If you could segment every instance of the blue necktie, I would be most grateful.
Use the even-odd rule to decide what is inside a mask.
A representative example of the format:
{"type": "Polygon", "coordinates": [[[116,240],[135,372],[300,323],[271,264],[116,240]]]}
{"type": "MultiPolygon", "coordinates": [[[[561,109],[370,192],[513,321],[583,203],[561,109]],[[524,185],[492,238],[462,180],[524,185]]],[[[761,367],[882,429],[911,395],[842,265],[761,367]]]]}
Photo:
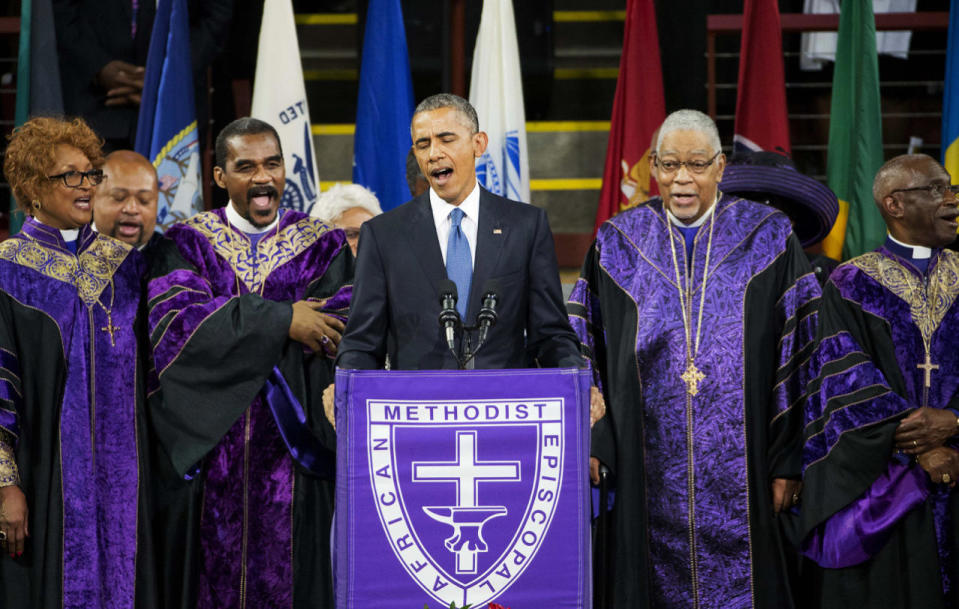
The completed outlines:
{"type": "Polygon", "coordinates": [[[465,323],[472,276],[472,261],[469,243],[461,227],[461,222],[465,214],[461,209],[457,208],[450,212],[451,226],[447,247],[446,268],[448,278],[456,284],[458,293],[457,310],[465,323]]]}

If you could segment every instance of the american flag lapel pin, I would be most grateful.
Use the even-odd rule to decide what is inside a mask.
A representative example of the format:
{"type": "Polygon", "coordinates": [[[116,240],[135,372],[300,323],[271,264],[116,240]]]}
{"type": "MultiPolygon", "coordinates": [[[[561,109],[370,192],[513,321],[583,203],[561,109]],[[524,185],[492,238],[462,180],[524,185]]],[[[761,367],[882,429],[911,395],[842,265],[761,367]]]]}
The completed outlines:
{"type": "Polygon", "coordinates": [[[494,228],[493,230],[493,234],[496,235],[501,235],[503,231],[502,230],[501,228],[494,228]]]}

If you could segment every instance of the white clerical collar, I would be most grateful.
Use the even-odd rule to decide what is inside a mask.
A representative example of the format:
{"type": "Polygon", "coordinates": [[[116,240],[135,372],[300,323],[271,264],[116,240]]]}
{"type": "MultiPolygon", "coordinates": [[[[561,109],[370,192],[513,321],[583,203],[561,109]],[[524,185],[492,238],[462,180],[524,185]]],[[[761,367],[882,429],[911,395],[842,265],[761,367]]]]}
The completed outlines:
{"type": "Polygon", "coordinates": [[[228,220],[235,228],[244,233],[249,234],[261,234],[273,229],[279,221],[280,216],[279,209],[274,219],[269,225],[262,227],[255,226],[239,214],[235,209],[234,204],[231,199],[226,207],[226,215],[228,220]]]}
{"type": "Polygon", "coordinates": [[[886,233],[889,239],[896,244],[904,248],[912,250],[912,259],[927,259],[932,257],[932,249],[927,247],[908,244],[902,242],[893,237],[890,233],[886,233]]]}
{"type": "Polygon", "coordinates": [[[707,212],[694,222],[687,224],[673,215],[669,209],[666,209],[666,213],[668,218],[672,224],[680,228],[692,228],[701,226],[707,221],[714,210],[719,199],[719,193],[717,192],[716,198],[707,212]]]}
{"type": "Polygon", "coordinates": [[[431,188],[429,190],[429,196],[432,212],[436,223],[446,219],[454,208],[458,208],[462,210],[466,217],[470,218],[478,224],[478,219],[480,195],[480,187],[477,181],[469,195],[464,200],[460,205],[455,206],[445,201],[431,188]]]}
{"type": "Polygon", "coordinates": [[[59,231],[63,240],[68,243],[77,240],[79,232],[79,229],[57,229],[33,217],[33,220],[37,223],[53,231],[59,231]]]}

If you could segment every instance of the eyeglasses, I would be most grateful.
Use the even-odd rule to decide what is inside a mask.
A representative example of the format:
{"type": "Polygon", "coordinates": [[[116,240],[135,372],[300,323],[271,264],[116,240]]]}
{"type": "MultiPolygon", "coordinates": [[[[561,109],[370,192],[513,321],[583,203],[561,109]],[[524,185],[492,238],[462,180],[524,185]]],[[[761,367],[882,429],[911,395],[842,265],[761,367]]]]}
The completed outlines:
{"type": "Polygon", "coordinates": [[[934,198],[941,199],[945,196],[947,192],[951,194],[953,198],[959,197],[959,185],[944,184],[940,182],[936,182],[924,186],[900,189],[897,189],[890,192],[890,195],[899,192],[903,192],[924,191],[930,194],[934,198]]]}
{"type": "Polygon", "coordinates": [[[102,170],[95,169],[85,172],[79,172],[74,170],[51,176],[46,176],[51,180],[61,179],[65,187],[72,188],[80,188],[85,177],[91,186],[97,186],[104,180],[104,174],[102,170]]]}
{"type": "Polygon", "coordinates": [[[696,160],[688,161],[662,160],[654,156],[654,162],[661,171],[666,174],[671,174],[677,172],[684,165],[689,172],[696,174],[703,174],[712,164],[722,152],[717,152],[714,156],[707,161],[696,160]]]}

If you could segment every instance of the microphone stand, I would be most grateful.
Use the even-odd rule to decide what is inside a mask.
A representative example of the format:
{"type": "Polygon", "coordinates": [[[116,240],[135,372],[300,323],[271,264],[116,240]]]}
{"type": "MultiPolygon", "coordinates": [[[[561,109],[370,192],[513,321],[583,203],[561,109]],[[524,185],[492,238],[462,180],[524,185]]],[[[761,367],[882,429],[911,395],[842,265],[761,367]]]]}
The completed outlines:
{"type": "Polygon", "coordinates": [[[495,280],[485,291],[482,307],[477,315],[478,324],[470,326],[465,325],[455,307],[457,297],[455,284],[447,279],[442,286],[440,301],[442,309],[438,319],[441,326],[445,328],[448,349],[456,362],[460,370],[475,369],[475,357],[481,348],[486,344],[489,330],[497,321],[496,307],[498,299],[495,280]],[[462,338],[463,356],[460,357],[455,348],[455,334],[457,330],[463,331],[462,338]],[[479,339],[475,349],[472,348],[472,331],[477,331],[479,339]]]}
{"type": "Polygon", "coordinates": [[[458,365],[458,370],[471,370],[475,368],[475,356],[486,343],[485,339],[479,342],[476,346],[475,351],[472,347],[472,332],[481,330],[481,326],[477,325],[467,326],[460,323],[457,328],[463,330],[463,356],[461,357],[457,354],[454,348],[450,348],[450,351],[458,365]]]}
{"type": "Polygon", "coordinates": [[[465,327],[466,332],[464,338],[464,354],[460,369],[475,369],[475,356],[487,341],[489,329],[496,324],[498,318],[496,310],[498,295],[496,290],[497,286],[495,280],[486,288],[483,300],[483,304],[477,316],[478,325],[465,327]],[[478,332],[478,343],[475,350],[471,350],[471,334],[474,330],[478,332]]]}

